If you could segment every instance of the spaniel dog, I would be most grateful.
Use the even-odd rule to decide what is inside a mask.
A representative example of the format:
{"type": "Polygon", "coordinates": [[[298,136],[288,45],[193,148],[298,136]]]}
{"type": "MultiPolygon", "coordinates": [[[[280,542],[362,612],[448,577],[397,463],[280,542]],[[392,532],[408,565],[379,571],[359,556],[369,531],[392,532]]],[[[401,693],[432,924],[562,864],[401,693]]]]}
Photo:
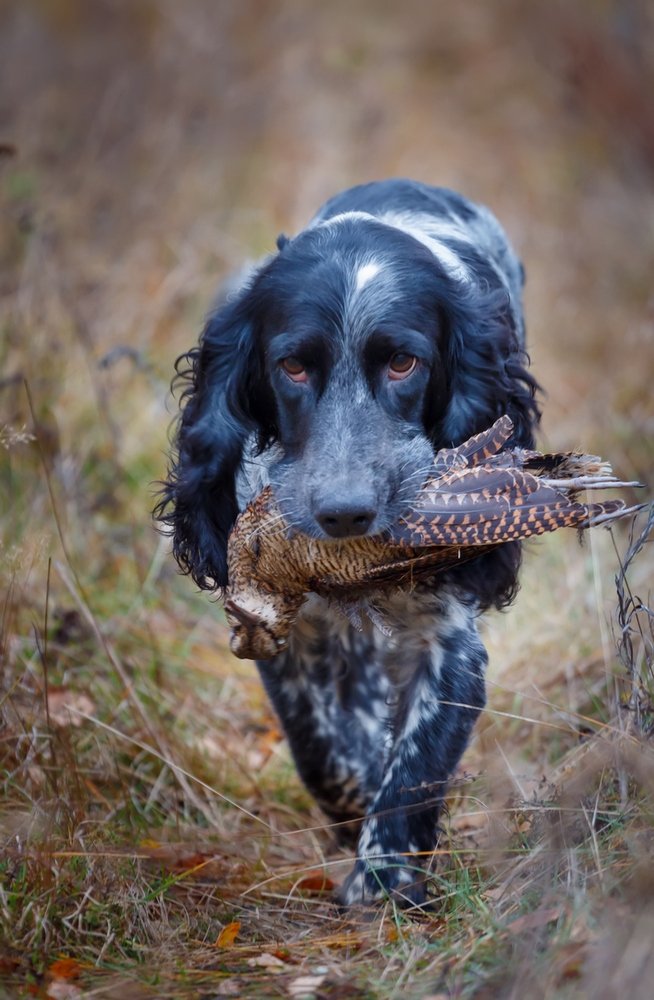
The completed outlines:
{"type": "MultiPolygon", "coordinates": [[[[225,588],[227,538],[239,510],[269,482],[291,530],[322,539],[381,532],[409,507],[430,470],[435,449],[458,444],[508,412],[515,426],[511,444],[531,448],[539,412],[535,399],[538,384],[526,369],[521,296],[523,269],[492,212],[450,191],[407,180],[391,180],[358,186],[331,198],[298,236],[278,238],[278,251],[251,270],[211,313],[198,345],[178,360],[177,371],[186,384],[171,469],[156,514],[171,529],[177,563],[204,590],[225,588]]],[[[355,865],[339,891],[342,904],[368,903],[390,895],[403,905],[423,904],[427,879],[424,860],[435,847],[439,807],[484,701],[485,650],[477,629],[482,610],[507,605],[516,593],[520,543],[508,544],[407,590],[373,595],[372,602],[392,628],[358,627],[329,602],[314,595],[307,597],[286,651],[258,666],[265,688],[283,724],[301,779],[331,820],[358,837],[355,865]]]]}

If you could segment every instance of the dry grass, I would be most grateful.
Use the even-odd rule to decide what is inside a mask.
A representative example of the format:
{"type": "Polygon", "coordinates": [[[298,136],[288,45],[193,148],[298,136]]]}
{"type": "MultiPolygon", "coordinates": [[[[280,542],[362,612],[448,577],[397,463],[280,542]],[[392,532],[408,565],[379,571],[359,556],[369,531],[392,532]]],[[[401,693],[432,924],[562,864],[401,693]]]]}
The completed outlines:
{"type": "Polygon", "coordinates": [[[651,814],[654,778],[651,743],[652,645],[651,555],[646,542],[629,562],[627,536],[596,531],[583,549],[563,534],[531,547],[517,606],[486,624],[492,656],[489,708],[452,789],[447,829],[437,861],[438,908],[428,916],[399,914],[389,905],[368,922],[336,912],[327,890],[349,863],[301,786],[252,668],[229,657],[221,612],[180,577],[149,521],[153,481],[161,477],[172,405],[166,395],[174,357],[192,344],[220,276],[271,246],[278,229],[294,230],[334,189],[375,176],[406,174],[460,188],[497,209],[527,262],[530,338],[536,374],[549,391],[542,440],[551,447],[582,445],[610,457],[621,473],[654,483],[654,411],[651,398],[654,247],[651,128],[640,95],[651,90],[651,14],[640,3],[599,5],[592,18],[559,5],[465,4],[455,11],[413,0],[401,5],[210,3],[15,0],[0,10],[0,367],[1,609],[0,996],[119,997],[309,996],[326,997],[650,997],[652,976],[651,814]],[[615,591],[620,552],[626,569],[615,591]]]}

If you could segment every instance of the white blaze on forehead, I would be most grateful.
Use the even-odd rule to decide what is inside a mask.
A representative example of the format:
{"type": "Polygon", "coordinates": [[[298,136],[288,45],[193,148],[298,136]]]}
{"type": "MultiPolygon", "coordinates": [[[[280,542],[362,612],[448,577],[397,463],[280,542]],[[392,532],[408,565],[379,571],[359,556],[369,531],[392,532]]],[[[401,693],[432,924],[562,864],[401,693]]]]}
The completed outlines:
{"type": "Polygon", "coordinates": [[[366,284],[367,284],[379,274],[381,270],[381,265],[373,262],[369,262],[358,268],[355,279],[355,288],[357,292],[361,291],[366,284]]]}

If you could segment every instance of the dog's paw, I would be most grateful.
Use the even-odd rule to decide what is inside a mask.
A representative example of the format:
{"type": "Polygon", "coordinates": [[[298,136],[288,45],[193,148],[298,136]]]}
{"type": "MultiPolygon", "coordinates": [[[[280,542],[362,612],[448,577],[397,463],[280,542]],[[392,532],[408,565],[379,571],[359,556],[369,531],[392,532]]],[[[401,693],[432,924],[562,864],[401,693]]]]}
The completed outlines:
{"type": "Polygon", "coordinates": [[[407,857],[396,856],[377,860],[373,859],[358,859],[353,868],[338,892],[337,898],[340,905],[345,907],[360,906],[371,906],[392,899],[395,904],[403,908],[426,906],[426,889],[429,877],[420,867],[407,865],[407,857]]]}

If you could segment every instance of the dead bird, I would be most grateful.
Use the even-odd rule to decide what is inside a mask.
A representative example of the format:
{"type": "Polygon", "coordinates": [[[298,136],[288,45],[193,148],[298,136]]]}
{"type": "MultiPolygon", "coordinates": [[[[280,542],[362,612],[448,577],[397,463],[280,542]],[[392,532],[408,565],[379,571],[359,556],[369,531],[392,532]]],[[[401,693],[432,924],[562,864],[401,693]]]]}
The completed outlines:
{"type": "Polygon", "coordinates": [[[575,452],[548,454],[520,448],[503,449],[513,430],[512,420],[505,414],[488,429],[457,447],[436,452],[433,470],[420,491],[413,507],[382,534],[325,540],[290,531],[276,503],[272,489],[268,486],[239,516],[230,535],[228,553],[228,582],[224,605],[232,633],[230,645],[236,656],[261,660],[273,657],[286,647],[289,634],[306,594],[312,592],[331,598],[355,619],[360,609],[367,611],[383,629],[367,596],[389,588],[411,588],[415,581],[435,574],[510,541],[522,540],[564,527],[583,529],[612,522],[641,508],[616,499],[585,503],[578,498],[583,491],[640,486],[635,482],[623,482],[613,475],[610,465],[596,456],[575,452]]]}

